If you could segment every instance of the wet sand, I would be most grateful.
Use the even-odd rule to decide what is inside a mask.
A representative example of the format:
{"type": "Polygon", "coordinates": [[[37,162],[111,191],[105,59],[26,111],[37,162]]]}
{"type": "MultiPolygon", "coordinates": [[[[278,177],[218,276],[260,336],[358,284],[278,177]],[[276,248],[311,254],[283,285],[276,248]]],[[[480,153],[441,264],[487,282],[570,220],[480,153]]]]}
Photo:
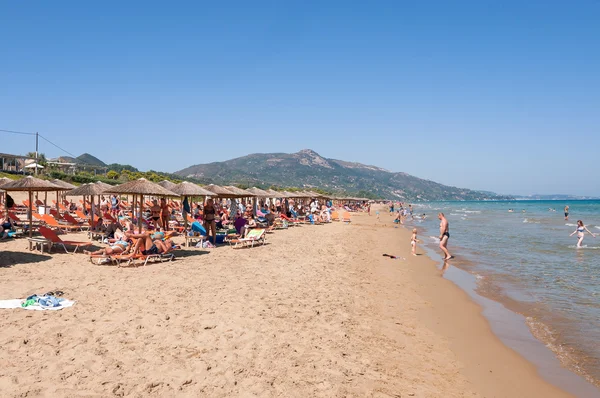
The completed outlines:
{"type": "MultiPolygon", "coordinates": [[[[0,319],[0,396],[277,396],[472,397],[561,397],[569,395],[540,378],[535,367],[505,345],[493,334],[478,305],[450,281],[443,279],[433,261],[425,256],[409,256],[409,231],[391,226],[385,214],[379,223],[375,216],[354,215],[352,225],[337,223],[321,226],[303,226],[268,234],[267,245],[238,251],[225,246],[210,250],[182,249],[176,261],[134,268],[92,265],[84,255],[58,253],[49,255],[26,251],[26,239],[0,243],[0,299],[18,298],[59,288],[76,306],[57,312],[3,310],[0,319]],[[386,252],[406,259],[383,258],[386,252]]],[[[73,240],[85,240],[85,234],[69,234],[73,240]]]]}

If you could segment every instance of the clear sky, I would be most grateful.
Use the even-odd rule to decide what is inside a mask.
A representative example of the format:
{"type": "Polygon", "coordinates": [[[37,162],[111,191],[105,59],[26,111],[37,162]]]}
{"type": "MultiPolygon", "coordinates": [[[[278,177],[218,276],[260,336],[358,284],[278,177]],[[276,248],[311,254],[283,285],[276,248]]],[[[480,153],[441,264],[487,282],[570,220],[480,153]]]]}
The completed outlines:
{"type": "MultiPolygon", "coordinates": [[[[600,195],[600,22],[600,1],[485,1],[385,1],[164,2],[0,1],[0,129],[38,132],[73,154],[90,153],[109,163],[128,163],[142,169],[174,171],[193,164],[222,160],[258,152],[293,152],[309,147],[325,157],[371,164],[451,185],[513,194],[552,193],[600,195]]],[[[0,152],[23,153],[34,150],[33,138],[1,133],[0,152]]],[[[51,157],[65,154],[42,140],[40,151],[51,157]]]]}

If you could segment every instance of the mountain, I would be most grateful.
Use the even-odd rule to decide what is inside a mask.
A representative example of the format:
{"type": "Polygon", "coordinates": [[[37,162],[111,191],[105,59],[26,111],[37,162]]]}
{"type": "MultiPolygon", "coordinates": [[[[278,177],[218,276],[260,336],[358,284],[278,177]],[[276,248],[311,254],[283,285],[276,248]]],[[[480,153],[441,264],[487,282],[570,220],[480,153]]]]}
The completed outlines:
{"type": "Polygon", "coordinates": [[[80,163],[87,164],[95,166],[105,167],[107,165],[103,161],[87,153],[84,153],[76,158],[68,156],[63,156],[50,160],[65,163],[80,163]]]}
{"type": "Polygon", "coordinates": [[[106,164],[102,161],[94,156],[87,153],[84,153],[76,158],[79,162],[96,166],[106,166],[106,164]]]}
{"type": "Polygon", "coordinates": [[[288,187],[296,187],[304,189],[319,188],[332,192],[343,192],[351,194],[368,193],[381,198],[410,200],[500,200],[511,199],[511,197],[447,186],[431,181],[418,178],[402,172],[392,172],[379,167],[321,157],[319,154],[309,149],[291,154],[282,153],[254,154],[225,161],[191,166],[174,173],[183,178],[193,178],[205,183],[226,184],[240,184],[244,186],[260,186],[267,187],[272,185],[288,187]]]}

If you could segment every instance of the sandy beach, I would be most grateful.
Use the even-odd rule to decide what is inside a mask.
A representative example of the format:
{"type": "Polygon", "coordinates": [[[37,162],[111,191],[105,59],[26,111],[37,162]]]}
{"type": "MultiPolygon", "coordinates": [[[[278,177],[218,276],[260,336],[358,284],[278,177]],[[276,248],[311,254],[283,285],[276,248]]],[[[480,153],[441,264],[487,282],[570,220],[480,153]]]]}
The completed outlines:
{"type": "MultiPolygon", "coordinates": [[[[30,294],[60,289],[76,306],[55,312],[45,311],[3,310],[0,319],[0,395],[9,397],[34,396],[159,396],[328,397],[332,396],[387,397],[554,397],[570,396],[539,377],[534,366],[506,346],[493,334],[479,307],[451,282],[442,278],[434,262],[426,256],[409,256],[409,231],[393,227],[388,219],[358,213],[350,224],[334,223],[321,226],[301,226],[268,234],[267,245],[238,251],[225,246],[214,249],[181,249],[174,262],[152,264],[145,267],[121,268],[94,265],[82,254],[28,252],[26,239],[0,243],[0,299],[22,298],[30,294]],[[381,255],[385,253],[401,257],[395,260],[381,255]]],[[[75,240],[85,240],[85,233],[68,235],[75,240]]]]}

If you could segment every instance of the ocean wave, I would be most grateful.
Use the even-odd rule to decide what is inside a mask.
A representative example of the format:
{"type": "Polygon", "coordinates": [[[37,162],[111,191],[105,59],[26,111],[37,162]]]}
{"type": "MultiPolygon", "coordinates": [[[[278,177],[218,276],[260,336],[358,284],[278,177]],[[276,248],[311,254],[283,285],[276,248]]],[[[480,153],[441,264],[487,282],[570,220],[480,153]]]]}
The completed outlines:
{"type": "Polygon", "coordinates": [[[599,250],[600,248],[600,246],[590,246],[584,245],[580,247],[578,247],[575,245],[569,245],[568,248],[577,249],[582,250],[580,249],[595,250],[599,250]]]}
{"type": "Polygon", "coordinates": [[[536,221],[530,220],[526,218],[523,221],[523,223],[531,223],[538,224],[542,223],[540,221],[536,221]]]}
{"type": "Polygon", "coordinates": [[[482,212],[480,211],[469,211],[465,210],[464,212],[466,213],[470,213],[479,214],[482,212]]]}
{"type": "Polygon", "coordinates": [[[600,226],[597,226],[593,227],[600,230],[600,226]]]}
{"type": "Polygon", "coordinates": [[[573,227],[574,226],[578,226],[576,224],[568,223],[566,223],[565,226],[572,226],[573,227]]]}

